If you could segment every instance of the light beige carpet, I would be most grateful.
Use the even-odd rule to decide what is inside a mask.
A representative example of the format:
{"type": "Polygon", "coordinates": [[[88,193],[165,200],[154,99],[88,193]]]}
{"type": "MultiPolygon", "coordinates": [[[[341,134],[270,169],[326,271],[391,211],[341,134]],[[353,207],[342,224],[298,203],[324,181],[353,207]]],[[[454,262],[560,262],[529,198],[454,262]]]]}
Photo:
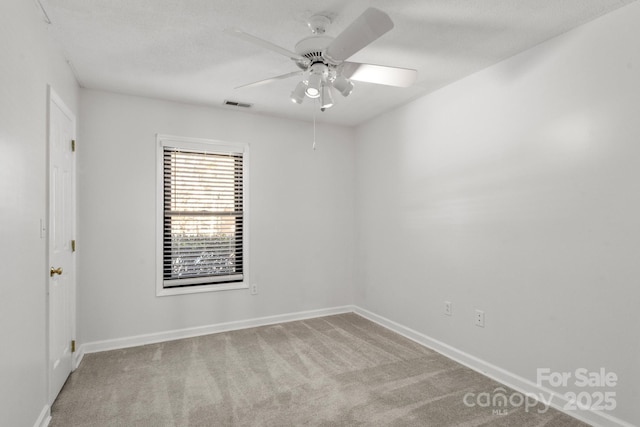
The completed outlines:
{"type": "MultiPolygon", "coordinates": [[[[526,411],[523,405],[504,407],[485,407],[466,405],[463,400],[467,393],[493,393],[501,385],[441,355],[354,314],[339,315],[210,335],[194,338],[86,355],[78,369],[71,375],[53,406],[51,426],[359,426],[585,426],[572,418],[552,409],[539,413],[545,409],[541,404],[526,411]]],[[[477,399],[468,397],[466,402],[475,403],[477,399]]]]}

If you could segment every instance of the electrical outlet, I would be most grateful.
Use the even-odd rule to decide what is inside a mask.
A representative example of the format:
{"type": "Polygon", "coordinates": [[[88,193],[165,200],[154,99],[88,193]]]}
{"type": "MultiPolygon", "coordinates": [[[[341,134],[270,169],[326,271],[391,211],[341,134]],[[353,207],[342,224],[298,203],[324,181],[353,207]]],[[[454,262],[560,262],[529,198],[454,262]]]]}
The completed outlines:
{"type": "Polygon", "coordinates": [[[485,325],[485,315],[484,311],[477,309],[475,311],[475,325],[479,327],[484,327],[485,325]]]}
{"type": "Polygon", "coordinates": [[[445,301],[444,304],[444,314],[450,316],[452,316],[452,303],[449,301],[445,301]]]}
{"type": "Polygon", "coordinates": [[[258,285],[255,283],[251,285],[250,290],[251,295],[255,295],[258,294],[258,285]]]}

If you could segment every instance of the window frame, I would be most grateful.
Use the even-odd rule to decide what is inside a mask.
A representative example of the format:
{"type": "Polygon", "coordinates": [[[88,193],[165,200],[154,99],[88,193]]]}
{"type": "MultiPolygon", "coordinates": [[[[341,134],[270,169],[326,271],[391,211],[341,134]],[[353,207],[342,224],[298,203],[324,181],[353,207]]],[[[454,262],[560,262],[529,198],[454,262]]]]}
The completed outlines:
{"type": "Polygon", "coordinates": [[[249,289],[249,222],[249,144],[240,142],[230,142],[208,139],[186,137],[162,134],[156,134],[156,296],[167,296],[241,289],[249,289]],[[243,238],[242,242],[243,260],[243,278],[241,282],[204,284],[197,285],[164,288],[164,276],[163,272],[164,264],[163,254],[164,232],[164,152],[165,146],[189,150],[228,153],[242,153],[243,173],[243,238]]]}

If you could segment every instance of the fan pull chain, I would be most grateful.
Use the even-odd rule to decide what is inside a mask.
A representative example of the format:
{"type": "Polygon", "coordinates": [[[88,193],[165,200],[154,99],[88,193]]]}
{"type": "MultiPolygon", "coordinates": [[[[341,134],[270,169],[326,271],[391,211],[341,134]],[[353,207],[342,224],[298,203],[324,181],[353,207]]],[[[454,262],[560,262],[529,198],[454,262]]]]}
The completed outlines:
{"type": "MultiPolygon", "coordinates": [[[[316,149],[316,109],[314,104],[313,113],[313,145],[312,147],[315,152],[316,149]]],[[[315,104],[315,99],[314,102],[315,104]]]]}

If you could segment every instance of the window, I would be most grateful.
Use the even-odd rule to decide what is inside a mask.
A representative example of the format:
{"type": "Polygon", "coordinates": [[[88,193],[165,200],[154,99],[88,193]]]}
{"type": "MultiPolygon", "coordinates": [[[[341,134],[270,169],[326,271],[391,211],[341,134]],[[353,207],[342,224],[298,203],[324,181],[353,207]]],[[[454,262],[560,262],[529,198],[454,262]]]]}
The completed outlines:
{"type": "Polygon", "coordinates": [[[157,251],[158,265],[157,296],[230,289],[247,288],[248,256],[247,178],[248,162],[248,145],[242,144],[158,135],[158,212],[157,223],[158,243],[157,251]]]}

